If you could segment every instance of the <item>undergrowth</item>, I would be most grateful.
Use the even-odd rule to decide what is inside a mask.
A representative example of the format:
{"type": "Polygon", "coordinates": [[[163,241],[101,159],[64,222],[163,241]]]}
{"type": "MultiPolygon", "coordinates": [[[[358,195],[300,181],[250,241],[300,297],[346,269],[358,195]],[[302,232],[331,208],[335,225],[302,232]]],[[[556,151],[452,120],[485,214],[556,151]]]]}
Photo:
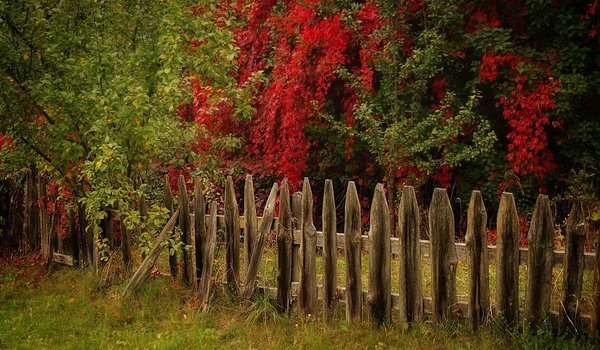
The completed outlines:
{"type": "Polygon", "coordinates": [[[45,348],[78,349],[104,348],[113,349],[268,349],[296,348],[317,349],[444,349],[448,348],[465,349],[550,349],[594,348],[595,342],[585,336],[557,336],[547,327],[534,334],[521,330],[506,331],[492,325],[474,333],[465,320],[449,322],[437,327],[428,322],[411,325],[397,323],[386,327],[375,327],[367,321],[350,325],[343,318],[343,305],[339,308],[338,316],[334,321],[306,320],[293,307],[290,315],[279,315],[272,300],[258,293],[252,301],[240,301],[217,285],[209,307],[201,312],[193,293],[171,277],[155,274],[133,295],[121,298],[124,279],[100,286],[90,271],[62,268],[47,275],[45,267],[36,261],[4,261],[0,266],[0,348],[36,349],[45,348]]]}

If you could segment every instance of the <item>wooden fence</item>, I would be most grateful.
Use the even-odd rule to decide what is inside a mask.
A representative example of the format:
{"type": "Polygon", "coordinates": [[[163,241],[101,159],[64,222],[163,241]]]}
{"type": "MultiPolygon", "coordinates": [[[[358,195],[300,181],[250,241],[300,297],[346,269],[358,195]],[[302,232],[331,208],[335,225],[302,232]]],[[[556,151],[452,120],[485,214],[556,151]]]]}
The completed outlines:
{"type": "MultiPolygon", "coordinates": [[[[435,189],[428,214],[430,241],[421,240],[419,209],[413,187],[404,187],[398,209],[397,238],[391,236],[390,213],[382,184],[377,185],[371,206],[368,232],[362,232],[361,211],[355,184],[349,181],[346,191],[343,232],[338,232],[332,182],[327,179],[323,198],[322,231],[317,231],[313,222],[313,197],[309,181],[305,179],[301,193],[290,195],[287,181],[273,185],[261,218],[257,217],[252,176],[247,176],[244,193],[244,213],[240,215],[231,176],[226,181],[223,215],[217,215],[216,203],[211,203],[209,211],[199,185],[189,201],[183,177],[179,179],[179,205],[127,286],[125,293],[138,287],[146,278],[169,237],[179,231],[181,241],[193,247],[181,253],[182,280],[196,290],[204,306],[209,302],[217,229],[222,228],[224,233],[226,282],[231,292],[248,299],[261,290],[276,299],[277,309],[287,313],[297,297],[297,305],[306,317],[315,319],[321,299],[323,318],[332,319],[339,304],[344,303],[347,322],[361,321],[364,313],[375,324],[388,324],[392,322],[419,322],[429,315],[434,325],[458,317],[468,317],[474,330],[492,320],[508,327],[523,325],[532,328],[540,327],[548,318],[558,330],[586,328],[597,334],[600,309],[599,260],[596,254],[584,252],[585,224],[582,206],[576,202],[567,220],[564,251],[554,251],[554,224],[548,196],[538,195],[529,230],[529,248],[519,248],[519,220],[512,193],[502,193],[497,218],[497,245],[487,246],[487,215],[481,193],[473,190],[468,209],[466,243],[455,243],[454,217],[446,189],[435,189]],[[276,231],[277,253],[277,286],[258,286],[256,280],[266,239],[272,231],[276,231]],[[580,315],[583,274],[585,269],[594,271],[593,315],[580,315]],[[550,310],[553,266],[563,266],[563,283],[560,299],[561,310],[550,310]],[[468,300],[459,302],[457,295],[456,274],[459,263],[468,266],[468,300]],[[431,291],[424,291],[422,256],[429,256],[431,268],[431,291]],[[366,250],[368,258],[368,290],[362,290],[362,255],[366,250]],[[317,251],[322,254],[323,285],[317,285],[317,251]],[[490,262],[495,269],[495,299],[490,298],[490,262]],[[519,285],[519,265],[527,265],[527,285],[519,285]],[[345,271],[336,271],[337,256],[343,252],[345,259],[345,271]],[[398,262],[398,279],[392,280],[391,265],[392,255],[398,262]],[[244,255],[245,276],[240,276],[240,250],[244,255]],[[340,272],[345,274],[345,286],[337,286],[337,276],[340,272]],[[525,289],[525,304],[521,305],[518,291],[525,289]],[[273,217],[278,194],[279,217],[273,217]],[[392,282],[398,286],[398,293],[391,293],[392,282]],[[174,231],[178,220],[180,229],[174,231]]],[[[172,274],[178,274],[177,260],[173,255],[170,260],[172,274]]],[[[165,186],[165,202],[172,207],[171,191],[165,186]]]]}

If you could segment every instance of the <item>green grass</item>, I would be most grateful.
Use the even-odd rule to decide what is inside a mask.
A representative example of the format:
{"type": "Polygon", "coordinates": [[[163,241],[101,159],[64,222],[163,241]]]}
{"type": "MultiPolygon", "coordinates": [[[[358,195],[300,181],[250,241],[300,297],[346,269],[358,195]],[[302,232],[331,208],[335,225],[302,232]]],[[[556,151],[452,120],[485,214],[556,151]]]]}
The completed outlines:
{"type": "MultiPolygon", "coordinates": [[[[498,349],[521,348],[541,349],[552,348],[593,348],[594,344],[584,337],[574,338],[556,337],[547,328],[535,335],[520,331],[505,332],[492,327],[475,333],[471,331],[465,321],[455,321],[436,328],[427,322],[409,327],[401,324],[377,328],[366,322],[348,325],[341,316],[330,324],[319,321],[308,322],[295,313],[288,316],[279,316],[268,299],[259,296],[253,301],[237,301],[219,288],[221,275],[217,272],[215,295],[207,310],[199,311],[193,292],[166,276],[156,275],[149,279],[137,293],[124,299],[120,297],[126,276],[123,272],[115,273],[107,285],[99,286],[96,279],[89,271],[63,268],[46,275],[44,267],[31,261],[0,263],[0,348],[37,349],[49,348],[72,349],[154,349],[338,349],[385,349],[390,348],[413,349],[498,349]]],[[[262,263],[263,282],[271,281],[272,266],[262,263]]]]}

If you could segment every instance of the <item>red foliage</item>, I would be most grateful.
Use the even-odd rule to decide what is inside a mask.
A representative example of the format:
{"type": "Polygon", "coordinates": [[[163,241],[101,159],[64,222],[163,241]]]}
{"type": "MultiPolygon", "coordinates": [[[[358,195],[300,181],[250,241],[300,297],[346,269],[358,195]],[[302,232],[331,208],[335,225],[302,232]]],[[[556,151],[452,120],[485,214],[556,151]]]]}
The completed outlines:
{"type": "Polygon", "coordinates": [[[560,82],[552,77],[552,71],[540,62],[533,62],[514,54],[496,54],[492,52],[484,54],[480,70],[480,80],[493,82],[498,79],[501,68],[508,67],[508,80],[501,84],[502,89],[508,90],[508,94],[500,97],[497,105],[503,109],[503,117],[510,127],[511,131],[506,136],[509,142],[508,147],[507,159],[515,173],[522,176],[534,175],[539,181],[543,179],[545,175],[556,167],[553,161],[553,155],[548,149],[548,140],[545,128],[549,126],[557,126],[559,123],[551,123],[549,112],[557,108],[554,97],[560,89],[560,82]]]}

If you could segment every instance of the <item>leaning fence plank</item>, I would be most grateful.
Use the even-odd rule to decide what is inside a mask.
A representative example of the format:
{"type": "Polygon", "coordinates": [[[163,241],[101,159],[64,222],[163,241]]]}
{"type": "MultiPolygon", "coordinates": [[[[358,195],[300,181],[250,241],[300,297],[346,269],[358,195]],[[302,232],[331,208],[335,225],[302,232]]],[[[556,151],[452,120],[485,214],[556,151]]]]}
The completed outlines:
{"type": "Polygon", "coordinates": [[[203,192],[202,192],[200,179],[197,177],[195,180],[193,199],[193,207],[195,219],[194,224],[195,248],[195,253],[196,277],[195,286],[199,285],[202,273],[204,248],[206,233],[206,220],[205,216],[206,212],[206,204],[203,192]]]}
{"type": "MultiPolygon", "coordinates": [[[[181,240],[184,245],[191,245],[190,217],[189,212],[189,200],[184,176],[180,175],[178,178],[178,190],[179,210],[181,214],[179,217],[179,228],[181,232],[181,240]]],[[[187,286],[192,286],[193,280],[193,271],[192,254],[184,249],[182,252],[182,266],[183,264],[182,279],[187,286]]]]}
{"type": "Polygon", "coordinates": [[[292,216],[291,211],[289,190],[287,178],[282,181],[280,193],[279,208],[279,224],[277,227],[278,265],[277,290],[277,308],[280,313],[288,313],[290,308],[291,296],[292,270],[292,216]]]}
{"type": "Polygon", "coordinates": [[[449,199],[445,189],[435,188],[429,210],[429,227],[431,239],[432,293],[432,314],[433,322],[437,324],[448,318],[455,316],[458,312],[457,306],[456,287],[456,270],[458,261],[454,241],[454,217],[449,199]]]}
{"type": "Polygon", "coordinates": [[[344,234],[345,244],[346,276],[346,292],[345,296],[346,304],[346,320],[349,322],[360,322],[362,318],[361,276],[361,236],[362,232],[360,203],[354,181],[349,181],[347,187],[345,205],[344,234]]]}
{"type": "Polygon", "coordinates": [[[414,188],[410,186],[404,186],[402,190],[402,195],[398,210],[399,254],[398,252],[399,264],[399,283],[400,287],[399,292],[400,297],[399,310],[400,308],[399,318],[400,322],[418,322],[422,320],[423,312],[422,279],[420,243],[420,216],[414,188]]]}
{"type": "MultiPolygon", "coordinates": [[[[168,175],[164,176],[163,200],[166,207],[169,211],[169,213],[173,213],[174,209],[174,199],[172,194],[168,175]]],[[[176,277],[178,274],[177,253],[174,248],[170,241],[168,241],[169,262],[170,272],[173,277],[176,277]]],[[[173,230],[172,235],[173,239],[175,233],[173,230]]]]}
{"type": "Polygon", "coordinates": [[[153,243],[153,246],[140,266],[136,271],[129,281],[122,295],[124,295],[139,288],[146,279],[159,256],[160,253],[164,247],[163,243],[169,238],[178,218],[179,211],[177,210],[172,215],[167,223],[153,243]]]}
{"type": "Polygon", "coordinates": [[[552,285],[552,262],[554,238],[554,225],[548,196],[539,194],[534,209],[528,235],[529,249],[528,251],[527,286],[525,298],[525,318],[531,328],[537,328],[543,324],[545,318],[550,310],[550,300],[552,285]]]}
{"type": "Polygon", "coordinates": [[[391,266],[390,223],[390,215],[382,184],[377,184],[376,186],[370,213],[370,222],[369,239],[370,243],[369,256],[369,292],[367,300],[370,312],[370,317],[373,322],[378,325],[387,324],[391,322],[391,266]]]}
{"type": "Polygon", "coordinates": [[[518,325],[519,309],[519,236],[520,234],[518,216],[513,194],[504,192],[501,197],[497,217],[497,226],[496,265],[496,299],[495,306],[498,312],[499,319],[508,327],[512,327],[518,325]]]}
{"type": "Polygon", "coordinates": [[[225,230],[226,252],[226,281],[231,291],[237,291],[239,287],[239,242],[240,232],[239,222],[238,205],[236,200],[232,177],[228,175],[225,188],[225,210],[225,230]]]}
{"type": "Polygon", "coordinates": [[[300,282],[300,264],[301,260],[300,253],[300,244],[302,240],[302,234],[300,230],[300,224],[302,213],[302,192],[295,192],[291,198],[292,222],[292,236],[293,240],[298,243],[292,246],[292,281],[296,282],[300,282]]]}
{"type": "Polygon", "coordinates": [[[309,179],[305,177],[302,192],[302,209],[301,230],[302,234],[301,251],[301,265],[300,288],[300,307],[306,317],[316,317],[317,301],[316,264],[316,229],[313,223],[313,198],[309,179]]]}
{"type": "Polygon", "coordinates": [[[580,201],[575,201],[571,211],[567,220],[566,229],[566,237],[564,262],[562,308],[559,312],[559,328],[561,331],[569,327],[574,330],[578,327],[579,311],[582,300],[581,295],[583,279],[584,263],[584,245],[586,237],[586,233],[585,218],[582,205],[580,201]]]}
{"type": "Polygon", "coordinates": [[[247,298],[251,297],[256,287],[256,278],[265,240],[272,228],[278,189],[277,183],[274,183],[268,198],[264,209],[263,218],[258,232],[258,236],[251,253],[251,256],[246,274],[242,293],[242,297],[247,298]]]}
{"type": "Polygon", "coordinates": [[[473,191],[470,199],[467,216],[466,246],[469,252],[469,281],[470,285],[469,302],[469,316],[472,328],[475,329],[479,328],[486,320],[490,310],[489,281],[489,263],[487,247],[487,214],[483,199],[480,191],[473,191]]]}
{"type": "Polygon", "coordinates": [[[246,268],[248,267],[255,243],[256,238],[257,222],[255,199],[252,175],[247,175],[245,179],[244,196],[244,219],[245,223],[244,236],[244,260],[246,268]]]}
{"type": "Polygon", "coordinates": [[[199,285],[198,292],[199,301],[202,308],[206,308],[209,300],[213,265],[214,259],[214,253],[216,240],[217,224],[217,209],[216,202],[213,201],[210,210],[210,216],[208,222],[208,229],[205,231],[206,235],[203,239],[204,243],[202,257],[202,272],[199,285]]]}
{"type": "Polygon", "coordinates": [[[336,269],[337,259],[337,234],[335,201],[334,197],[333,184],[331,180],[326,180],[325,183],[323,205],[322,215],[323,241],[323,254],[324,276],[324,316],[325,320],[332,319],[335,314],[337,306],[337,273],[336,269]]]}

